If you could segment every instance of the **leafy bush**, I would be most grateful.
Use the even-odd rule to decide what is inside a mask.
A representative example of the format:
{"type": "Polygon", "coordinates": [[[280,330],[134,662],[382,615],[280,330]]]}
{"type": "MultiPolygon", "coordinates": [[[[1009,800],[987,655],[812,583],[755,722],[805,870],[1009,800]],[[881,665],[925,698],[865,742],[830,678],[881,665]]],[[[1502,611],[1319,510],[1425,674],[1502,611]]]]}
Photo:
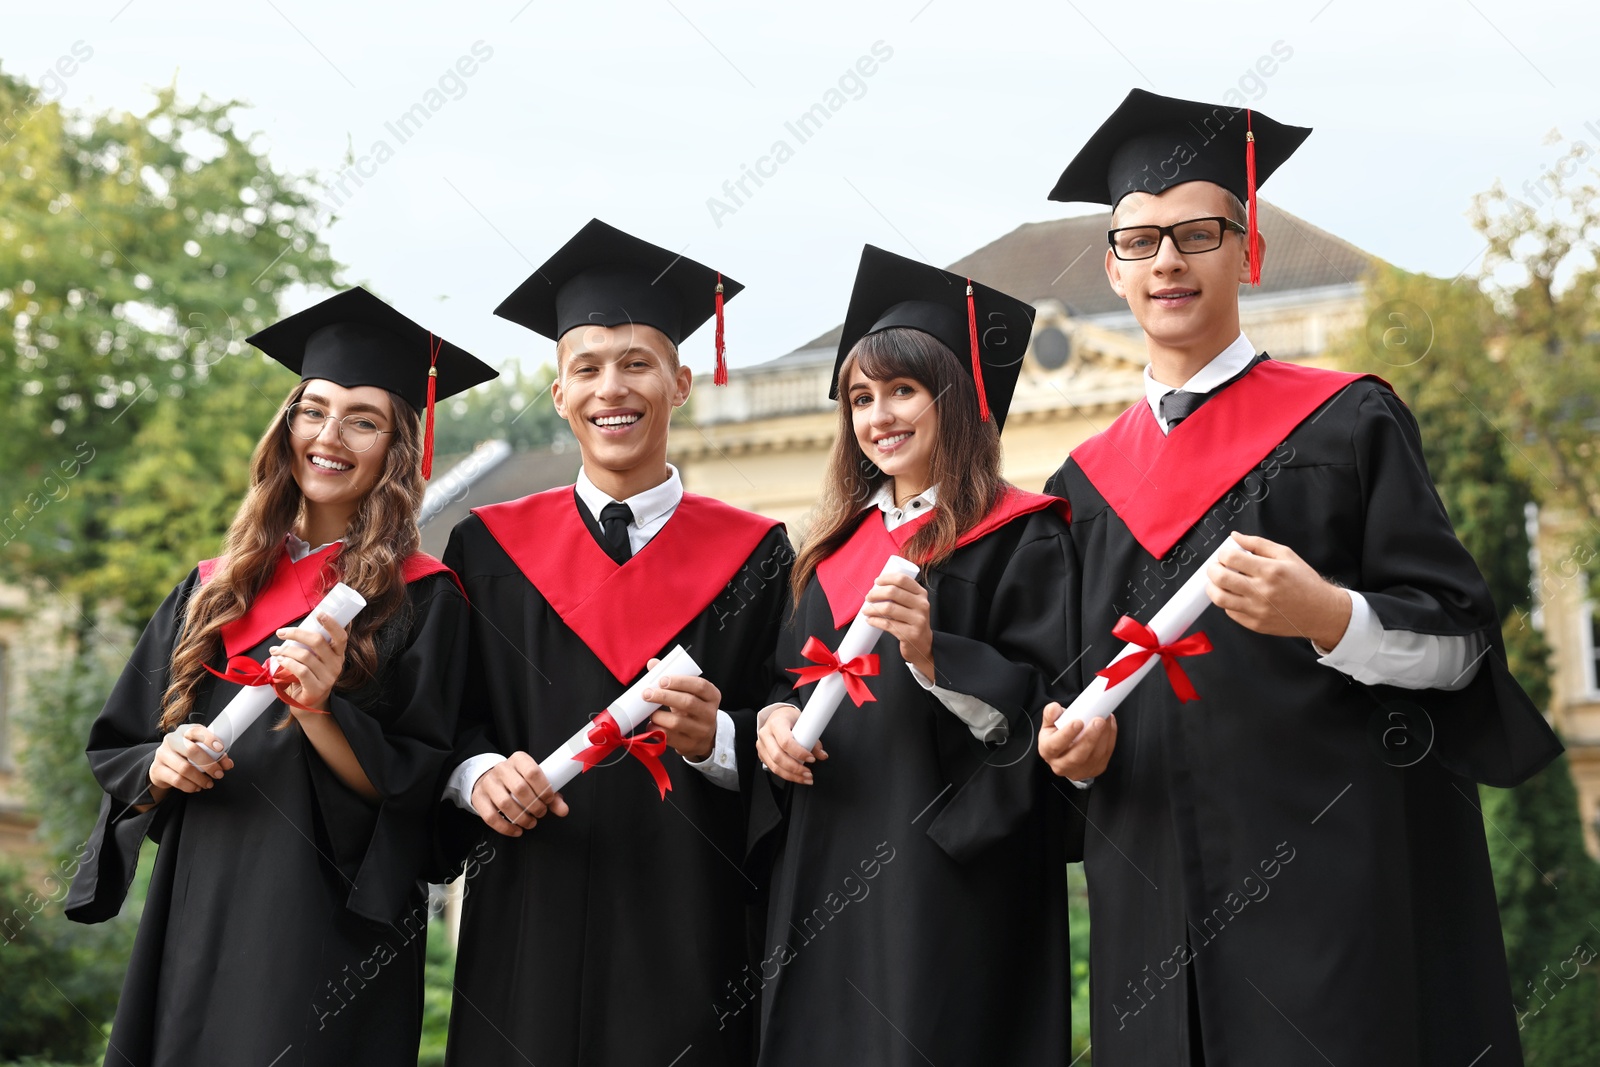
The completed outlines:
{"type": "Polygon", "coordinates": [[[419,1050],[418,1067],[443,1067],[450,1012],[453,995],[453,977],[455,965],[455,950],[449,945],[442,915],[434,915],[429,925],[427,937],[422,1037],[419,1050]]]}
{"type": "Polygon", "coordinates": [[[67,922],[59,911],[73,867],[51,869],[47,875],[34,876],[13,864],[0,867],[0,1005],[0,1060],[46,1058],[51,1060],[85,1062],[105,1049],[104,1033],[115,1012],[125,963],[131,947],[132,924],[114,923],[89,928],[67,922]]]}

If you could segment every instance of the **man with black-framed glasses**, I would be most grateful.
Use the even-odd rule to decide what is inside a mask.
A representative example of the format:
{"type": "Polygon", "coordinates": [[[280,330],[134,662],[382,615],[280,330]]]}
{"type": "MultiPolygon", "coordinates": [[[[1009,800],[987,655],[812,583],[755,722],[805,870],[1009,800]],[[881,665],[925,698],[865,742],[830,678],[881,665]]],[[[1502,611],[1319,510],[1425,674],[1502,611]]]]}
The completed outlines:
{"type": "Polygon", "coordinates": [[[1097,1065],[1343,1063],[1498,1065],[1522,1063],[1475,782],[1513,786],[1549,763],[1561,746],[1506,667],[1497,614],[1479,570],[1456,536],[1428,474],[1415,420],[1382,380],[1269,360],[1240,329],[1239,286],[1259,280],[1266,248],[1255,227],[1255,191],[1311,133],[1250,112],[1133,91],[1066,169],[1050,198],[1113,205],[1105,264],[1111,288],[1126,300],[1147,338],[1146,396],[1069,457],[1046,488],[1070,500],[1079,584],[1073,654],[1084,687],[1124,643],[1111,633],[1123,615],[1143,624],[1203,565],[1213,606],[1198,621],[1214,650],[1178,660],[1200,698],[1185,703],[1162,672],[1133,686],[1114,720],[1063,722],[1060,706],[1046,708],[1038,748],[1057,774],[1079,781],[1072,798],[1087,810],[1085,861],[1091,900],[1092,1041],[1097,1065]],[[1110,750],[1110,764],[1091,784],[1080,780],[1110,750]]]}

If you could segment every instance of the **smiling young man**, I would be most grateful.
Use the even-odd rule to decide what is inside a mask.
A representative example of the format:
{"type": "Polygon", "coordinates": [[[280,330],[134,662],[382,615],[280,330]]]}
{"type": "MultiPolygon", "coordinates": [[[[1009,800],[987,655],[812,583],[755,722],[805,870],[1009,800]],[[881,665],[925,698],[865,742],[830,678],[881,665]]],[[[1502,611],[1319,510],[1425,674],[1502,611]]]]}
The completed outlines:
{"type": "Polygon", "coordinates": [[[727,1024],[714,1006],[725,984],[740,979],[749,958],[748,881],[741,868],[745,809],[755,757],[755,709],[764,704],[793,555],[781,524],[685,491],[666,454],[671,414],[689,398],[692,374],[679,364],[677,346],[743,287],[707,268],[594,220],[502,303],[496,313],[557,341],[553,401],[578,441],[583,466],[575,485],[476,510],[453,531],[447,552],[473,603],[468,680],[442,826],[447,851],[455,861],[488,835],[495,850],[469,881],[461,929],[448,1057],[451,1064],[515,1063],[735,1065],[752,1059],[752,1014],[727,1024]],[[662,704],[649,723],[664,735],[660,765],[671,792],[659,792],[648,743],[626,746],[554,795],[539,765],[675,645],[683,645],[703,670],[701,678],[670,678],[644,698],[662,704]]]}
{"type": "Polygon", "coordinates": [[[1093,908],[1091,952],[1094,1059],[1101,1065],[1288,1063],[1519,1064],[1521,1059],[1475,781],[1509,787],[1545,766],[1560,746],[1506,668],[1496,611],[1429,478],[1414,419],[1383,381],[1267,359],[1241,332],[1238,287],[1258,277],[1266,248],[1254,232],[1254,191],[1310,134],[1251,113],[1134,91],[1066,169],[1050,198],[1113,205],[1105,271],[1147,335],[1146,397],[1071,454],[1046,488],[1070,500],[1080,591],[1082,683],[1123,644],[1111,634],[1121,615],[1145,623],[1233,532],[1206,578],[1214,606],[1197,623],[1215,650],[1179,660],[1201,699],[1183,704],[1160,670],[1136,686],[1119,709],[1120,735],[1047,716],[1038,749],[1058,774],[1077,779],[1114,743],[1109,764],[1088,789],[1085,861],[1093,908]]]}

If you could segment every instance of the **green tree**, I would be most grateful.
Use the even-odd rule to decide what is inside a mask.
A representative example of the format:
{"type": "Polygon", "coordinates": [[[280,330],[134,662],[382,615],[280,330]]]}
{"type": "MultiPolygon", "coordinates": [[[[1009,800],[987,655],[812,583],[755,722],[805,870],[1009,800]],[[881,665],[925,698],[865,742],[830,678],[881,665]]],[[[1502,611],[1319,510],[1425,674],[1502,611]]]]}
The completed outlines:
{"type": "MultiPolygon", "coordinates": [[[[1596,258],[1600,233],[1600,171],[1593,146],[1577,140],[1536,184],[1529,203],[1510,196],[1499,183],[1474,201],[1473,222],[1487,242],[1484,285],[1500,314],[1499,328],[1492,341],[1508,374],[1509,410],[1520,465],[1546,505],[1575,517],[1586,560],[1600,555],[1600,462],[1596,462],[1600,431],[1600,264],[1596,258]]],[[[1600,596],[1600,567],[1590,572],[1592,590],[1600,596]]]]}
{"type": "MultiPolygon", "coordinates": [[[[0,72],[0,183],[0,386],[9,402],[6,432],[0,435],[0,580],[20,586],[69,622],[61,664],[33,682],[17,709],[24,773],[52,863],[74,855],[92,826],[100,795],[81,753],[88,728],[152,608],[199,557],[214,554],[246,481],[249,451],[294,378],[244,345],[246,335],[279,316],[278,292],[287,285],[331,286],[337,269],[320,238],[308,179],[282,173],[235,127],[234,102],[181,102],[172,87],[159,92],[145,113],[70,114],[18,78],[0,72]]],[[[63,921],[57,904],[36,910],[27,895],[35,879],[0,878],[5,915],[30,920],[0,950],[0,1059],[20,1055],[79,1058],[104,1041],[95,1028],[111,1019],[142,892],[138,883],[122,918],[88,930],[63,921]]]]}
{"type": "Polygon", "coordinates": [[[48,856],[58,861],[72,857],[87,839],[97,817],[103,791],[91,775],[83,752],[88,730],[120,674],[138,633],[105,611],[71,655],[43,675],[30,679],[28,698],[17,707],[16,724],[24,741],[20,762],[33,806],[40,819],[38,833],[48,856]]]}
{"type": "Polygon", "coordinates": [[[61,869],[35,879],[13,865],[0,866],[0,1004],[0,1059],[7,1062],[24,1057],[83,1062],[104,1048],[104,1038],[98,1028],[113,1017],[122,977],[121,963],[131,943],[130,928],[116,923],[98,927],[80,927],[63,921],[58,906],[66,891],[61,869]]]}
{"type": "Polygon", "coordinates": [[[504,439],[518,452],[544,447],[556,438],[569,433],[565,422],[556,414],[549,390],[555,375],[554,366],[546,365],[533,372],[526,371],[518,364],[503,367],[499,378],[437,405],[436,452],[441,455],[456,455],[468,452],[485,440],[504,439]]]}
{"type": "MultiPolygon", "coordinates": [[[[1564,365],[1575,356],[1567,350],[1560,384],[1539,380],[1529,389],[1523,378],[1543,375],[1544,346],[1528,336],[1529,323],[1558,320],[1547,304],[1500,283],[1442,280],[1379,266],[1369,280],[1367,328],[1335,348],[1335,358],[1347,368],[1378,374],[1392,384],[1418,419],[1429,467],[1460,537],[1479,562],[1500,610],[1509,666],[1539,707],[1549,706],[1549,648],[1531,620],[1531,572],[1524,504],[1573,507],[1589,492],[1568,468],[1581,457],[1570,424],[1583,419],[1583,402],[1558,404],[1554,397],[1583,378],[1564,365]],[[1517,309],[1542,306],[1550,313],[1541,320],[1517,309]]],[[[1584,850],[1576,794],[1567,763],[1562,758],[1516,790],[1480,789],[1512,985],[1527,1063],[1549,1067],[1588,1065],[1600,1040],[1600,964],[1594,965],[1600,937],[1588,921],[1600,913],[1600,869],[1584,850]]],[[[1523,242],[1508,227],[1538,230],[1531,215],[1517,214],[1517,222],[1495,221],[1490,248],[1534,257],[1523,281],[1550,276],[1543,258],[1553,240],[1549,231],[1523,242]]]]}
{"type": "Polygon", "coordinates": [[[308,179],[282,174],[235,125],[236,102],[182,102],[170,86],[142,113],[73,114],[41,100],[35,87],[0,72],[0,113],[15,116],[0,132],[0,384],[12,407],[0,444],[0,578],[37,586],[52,595],[121,604],[132,619],[143,619],[187,564],[214,552],[243,482],[243,459],[290,381],[246,347],[243,337],[278,316],[277,294],[286,284],[330,285],[337,269],[320,237],[308,179]],[[150,505],[169,508],[158,522],[149,521],[150,505]]]}
{"type": "Polygon", "coordinates": [[[1491,820],[1490,847],[1512,985],[1528,1067],[1588,1067],[1600,1042],[1600,933],[1592,924],[1600,914],[1600,872],[1585,850],[1577,814],[1577,794],[1564,756],[1540,774],[1512,791],[1484,789],[1486,818],[1491,820]]]}
{"type": "Polygon", "coordinates": [[[0,113],[14,116],[0,131],[0,379],[14,409],[0,443],[0,578],[33,591],[36,604],[66,612],[66,662],[34,685],[19,709],[26,776],[50,846],[71,850],[91,826],[99,794],[82,758],[83,738],[133,641],[120,622],[137,628],[195,561],[214,553],[244,487],[253,443],[293,379],[244,344],[244,336],[278,315],[277,290],[287,283],[330,284],[336,268],[317,235],[306,179],[282,175],[234,126],[235,103],[181,102],[172,88],[161,90],[145,114],[70,115],[18,79],[0,73],[0,113]]]}
{"type": "Polygon", "coordinates": [[[1465,280],[1450,282],[1377,264],[1367,281],[1367,328],[1343,339],[1329,354],[1346,369],[1374,374],[1389,382],[1419,422],[1425,458],[1459,537],[1483,570],[1498,609],[1503,613],[1529,600],[1529,558],[1524,506],[1535,497],[1524,472],[1514,469],[1509,442],[1501,428],[1509,401],[1504,369],[1491,354],[1488,339],[1497,324],[1493,305],[1476,283],[1465,280]]]}
{"type": "MultiPolygon", "coordinates": [[[[1573,552],[1590,561],[1600,549],[1600,472],[1594,449],[1600,426],[1600,317],[1595,313],[1600,277],[1596,262],[1596,238],[1600,236],[1600,194],[1592,147],[1577,141],[1539,182],[1534,204],[1513,199],[1498,183],[1474,203],[1473,222],[1488,242],[1484,286],[1498,314],[1489,343],[1505,370],[1505,424],[1514,443],[1509,456],[1546,509],[1576,519],[1573,552]]],[[[1492,821],[1491,852],[1527,1063],[1543,1067],[1589,1064],[1600,1041],[1600,934],[1593,922],[1600,913],[1600,869],[1584,849],[1575,790],[1565,758],[1513,791],[1485,790],[1485,813],[1492,821]]],[[[1600,593],[1600,569],[1590,570],[1591,586],[1600,593]]]]}

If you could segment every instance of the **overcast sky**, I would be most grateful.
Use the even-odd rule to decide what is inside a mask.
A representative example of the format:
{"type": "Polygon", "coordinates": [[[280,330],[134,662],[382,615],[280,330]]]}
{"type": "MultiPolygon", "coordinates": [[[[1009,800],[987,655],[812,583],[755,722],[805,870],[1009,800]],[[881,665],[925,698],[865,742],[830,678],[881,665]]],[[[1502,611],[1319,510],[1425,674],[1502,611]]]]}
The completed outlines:
{"type": "MultiPolygon", "coordinates": [[[[729,358],[735,368],[781,355],[841,320],[862,242],[944,265],[1022,224],[1090,210],[1044,200],[1063,165],[1132,87],[1219,103],[1234,90],[1275,119],[1316,128],[1306,145],[1266,186],[1265,198],[1389,261],[1447,277],[1475,267],[1483,246],[1465,218],[1472,196],[1500,178],[1514,191],[1545,174],[1559,151],[1544,142],[1552,129],[1600,149],[1600,69],[1593,52],[1600,21],[1586,5],[1485,0],[1284,0],[1222,4],[1072,0],[754,3],[699,0],[569,3],[306,0],[111,0],[77,4],[6,4],[0,66],[36,81],[76,45],[93,53],[64,84],[64,107],[145,109],[153,87],[176,81],[183,97],[236,98],[251,105],[240,117],[280,168],[337,179],[348,146],[367,159],[361,185],[347,178],[338,222],[326,234],[347,275],[491,362],[548,359],[551,344],[490,315],[494,305],[586,221],[596,216],[725,271],[749,287],[729,308],[729,358]],[[837,108],[803,142],[788,126],[816,103],[837,108]],[[733,200],[723,187],[760,163],[767,176],[733,200]],[[401,130],[398,120],[419,103],[429,117],[401,130]]],[[[691,367],[710,367],[709,328],[684,346],[691,367]]]]}

